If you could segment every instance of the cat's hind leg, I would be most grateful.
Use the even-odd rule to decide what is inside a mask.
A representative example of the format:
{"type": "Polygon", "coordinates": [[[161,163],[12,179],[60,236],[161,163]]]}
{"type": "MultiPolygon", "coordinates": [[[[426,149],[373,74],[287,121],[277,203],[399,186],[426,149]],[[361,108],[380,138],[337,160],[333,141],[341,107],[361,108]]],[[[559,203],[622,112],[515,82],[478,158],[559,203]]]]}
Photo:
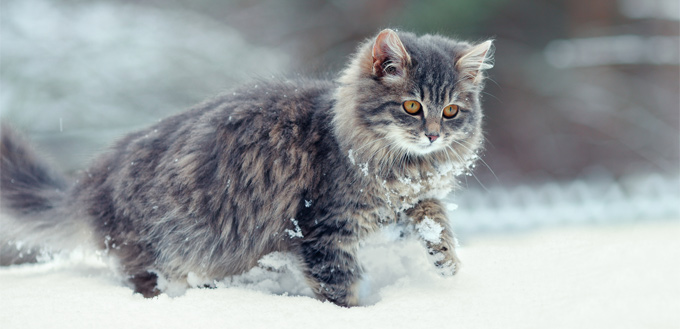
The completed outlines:
{"type": "Polygon", "coordinates": [[[154,297],[162,293],[158,287],[158,277],[155,273],[146,271],[148,272],[144,272],[130,276],[129,281],[133,284],[134,288],[134,292],[142,295],[143,297],[148,298],[154,297]]]}
{"type": "Polygon", "coordinates": [[[135,293],[139,293],[146,298],[154,297],[160,294],[163,290],[159,285],[160,278],[156,271],[152,270],[154,267],[154,258],[149,250],[142,245],[133,243],[119,243],[118,239],[107,236],[105,242],[107,251],[112,257],[114,265],[120,273],[126,277],[128,282],[132,285],[135,293]]]}

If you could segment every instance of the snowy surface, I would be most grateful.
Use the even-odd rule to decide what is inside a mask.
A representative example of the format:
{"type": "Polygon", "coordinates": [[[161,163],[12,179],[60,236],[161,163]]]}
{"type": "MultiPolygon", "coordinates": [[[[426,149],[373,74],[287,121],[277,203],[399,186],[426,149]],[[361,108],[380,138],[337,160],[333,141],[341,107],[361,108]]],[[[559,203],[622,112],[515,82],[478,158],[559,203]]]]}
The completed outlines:
{"type": "Polygon", "coordinates": [[[134,294],[95,256],[75,253],[46,263],[0,269],[0,328],[18,328],[319,328],[594,328],[677,328],[680,320],[680,221],[668,221],[622,226],[565,228],[514,235],[476,237],[465,241],[459,251],[464,266],[454,278],[439,277],[428,261],[423,247],[414,240],[389,241],[389,233],[381,236],[364,248],[361,255],[367,270],[367,277],[361,286],[361,300],[364,306],[347,309],[313,299],[294,266],[279,254],[264,258],[260,266],[246,274],[219,282],[216,289],[190,289],[184,295],[172,298],[164,295],[148,300],[134,294]]]}

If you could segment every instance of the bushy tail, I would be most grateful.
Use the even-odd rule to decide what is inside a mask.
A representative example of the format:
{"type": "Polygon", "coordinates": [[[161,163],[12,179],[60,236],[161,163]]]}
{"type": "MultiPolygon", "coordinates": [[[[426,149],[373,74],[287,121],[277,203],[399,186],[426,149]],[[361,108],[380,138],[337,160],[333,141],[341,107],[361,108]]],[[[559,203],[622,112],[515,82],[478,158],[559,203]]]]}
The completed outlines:
{"type": "Polygon", "coordinates": [[[5,265],[35,261],[37,250],[44,249],[53,251],[71,248],[81,243],[87,232],[84,222],[78,223],[66,210],[67,186],[66,179],[49,168],[46,163],[38,159],[27,144],[4,123],[0,128],[0,265],[5,265]]]}

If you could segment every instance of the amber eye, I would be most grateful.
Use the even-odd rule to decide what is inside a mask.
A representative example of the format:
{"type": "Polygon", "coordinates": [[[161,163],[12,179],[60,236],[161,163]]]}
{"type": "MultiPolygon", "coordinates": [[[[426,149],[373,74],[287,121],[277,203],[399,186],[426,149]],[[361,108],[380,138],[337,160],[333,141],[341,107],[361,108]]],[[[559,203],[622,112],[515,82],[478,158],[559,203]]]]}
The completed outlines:
{"type": "Polygon", "coordinates": [[[446,106],[443,111],[443,116],[446,118],[453,118],[457,115],[459,111],[459,107],[456,105],[451,104],[451,105],[446,106]]]}
{"type": "Polygon", "coordinates": [[[414,115],[419,113],[421,109],[421,105],[419,102],[415,101],[404,101],[403,106],[404,110],[409,114],[414,115]]]}

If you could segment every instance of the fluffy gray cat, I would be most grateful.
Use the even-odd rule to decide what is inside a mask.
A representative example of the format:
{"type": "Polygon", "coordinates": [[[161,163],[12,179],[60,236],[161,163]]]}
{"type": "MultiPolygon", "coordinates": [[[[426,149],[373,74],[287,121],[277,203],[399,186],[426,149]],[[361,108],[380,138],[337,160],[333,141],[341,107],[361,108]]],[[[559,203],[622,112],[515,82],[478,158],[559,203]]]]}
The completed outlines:
{"type": "Polygon", "coordinates": [[[401,222],[415,226],[434,261],[443,274],[453,274],[459,266],[452,234],[441,199],[457,186],[456,177],[470,168],[482,144],[480,95],[486,69],[491,68],[491,40],[475,45],[434,35],[420,36],[386,29],[362,45],[336,82],[311,80],[260,82],[215,98],[122,139],[71,184],[50,170],[8,127],[2,127],[0,184],[2,213],[0,239],[5,245],[4,265],[15,261],[6,242],[21,242],[25,251],[40,248],[67,249],[79,244],[89,244],[110,254],[137,291],[147,297],[161,293],[160,281],[187,286],[189,274],[215,280],[250,270],[263,255],[276,251],[295,254],[310,286],[319,298],[344,306],[357,305],[357,285],[363,271],[356,254],[361,241],[388,223],[401,222]]]}

